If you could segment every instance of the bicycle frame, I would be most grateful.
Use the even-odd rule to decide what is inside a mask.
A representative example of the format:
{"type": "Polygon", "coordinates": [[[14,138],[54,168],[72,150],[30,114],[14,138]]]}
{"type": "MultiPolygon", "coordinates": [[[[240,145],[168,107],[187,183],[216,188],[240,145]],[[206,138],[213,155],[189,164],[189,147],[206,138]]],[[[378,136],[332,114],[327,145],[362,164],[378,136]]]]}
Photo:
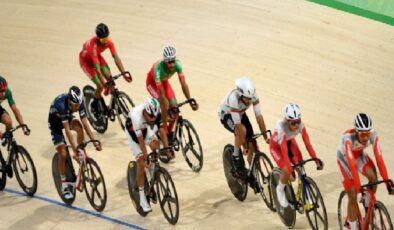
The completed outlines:
{"type": "Polygon", "coordinates": [[[12,162],[14,159],[15,150],[17,146],[16,140],[13,137],[13,132],[22,127],[22,125],[18,125],[18,126],[10,130],[6,131],[3,135],[4,135],[7,142],[7,146],[8,156],[6,162],[4,159],[1,150],[0,151],[0,160],[3,160],[6,166],[6,167],[10,167],[12,162]]]}

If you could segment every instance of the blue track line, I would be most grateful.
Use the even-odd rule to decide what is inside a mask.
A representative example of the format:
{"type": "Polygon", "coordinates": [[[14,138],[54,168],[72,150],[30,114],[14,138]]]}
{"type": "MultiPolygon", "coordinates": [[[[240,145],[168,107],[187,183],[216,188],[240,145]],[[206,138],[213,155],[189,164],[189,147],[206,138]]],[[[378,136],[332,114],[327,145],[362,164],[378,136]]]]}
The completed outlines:
{"type": "Polygon", "coordinates": [[[133,224],[117,219],[98,213],[84,209],[74,206],[68,205],[58,201],[52,199],[37,195],[35,195],[32,197],[26,195],[25,193],[6,188],[3,191],[21,196],[30,197],[28,198],[36,199],[49,203],[53,204],[67,208],[83,213],[102,219],[106,221],[121,225],[132,229],[142,230],[146,229],[137,225],[133,224]]]}

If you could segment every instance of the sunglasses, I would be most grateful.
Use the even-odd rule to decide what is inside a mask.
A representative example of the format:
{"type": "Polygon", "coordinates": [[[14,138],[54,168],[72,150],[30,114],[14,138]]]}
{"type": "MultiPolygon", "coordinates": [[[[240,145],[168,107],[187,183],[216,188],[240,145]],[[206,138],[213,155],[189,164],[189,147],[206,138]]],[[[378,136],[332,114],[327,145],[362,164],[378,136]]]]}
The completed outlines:
{"type": "Polygon", "coordinates": [[[359,131],[360,138],[365,139],[370,137],[371,136],[371,132],[369,131],[359,131]]]}
{"type": "Polygon", "coordinates": [[[290,122],[288,123],[292,126],[295,126],[300,124],[301,122],[300,118],[299,120],[288,121],[290,122]]]}
{"type": "Polygon", "coordinates": [[[165,62],[168,64],[172,64],[175,63],[175,60],[170,60],[165,62]]]}

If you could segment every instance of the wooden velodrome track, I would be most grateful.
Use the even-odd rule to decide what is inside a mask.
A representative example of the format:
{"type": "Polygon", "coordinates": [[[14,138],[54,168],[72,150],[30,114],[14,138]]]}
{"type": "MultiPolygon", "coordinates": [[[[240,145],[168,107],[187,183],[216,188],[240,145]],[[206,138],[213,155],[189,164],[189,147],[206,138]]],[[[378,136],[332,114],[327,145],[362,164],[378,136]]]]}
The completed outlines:
{"type": "MultiPolygon", "coordinates": [[[[330,228],[337,229],[336,209],[338,196],[342,187],[336,163],[336,150],[341,132],[352,127],[353,116],[363,110],[372,116],[374,126],[381,136],[381,145],[390,177],[394,178],[394,124],[393,120],[394,74],[394,29],[388,25],[304,1],[285,0],[247,1],[224,0],[218,1],[190,1],[172,0],[130,1],[122,0],[98,2],[94,1],[0,1],[0,75],[6,77],[13,92],[15,100],[32,132],[29,137],[18,134],[16,139],[30,151],[37,168],[39,187],[36,195],[51,200],[60,201],[54,186],[51,171],[51,161],[54,151],[47,125],[48,108],[55,96],[66,91],[72,85],[83,86],[90,83],[79,66],[78,55],[83,42],[91,36],[97,23],[104,22],[110,26],[111,36],[126,67],[135,76],[131,85],[119,80],[119,88],[127,92],[138,105],[148,96],[145,86],[146,73],[154,62],[160,58],[162,47],[168,43],[176,45],[192,95],[200,104],[199,112],[194,112],[188,107],[182,113],[193,122],[199,133],[204,149],[204,168],[198,175],[190,171],[180,154],[168,167],[175,181],[180,201],[180,220],[174,228],[165,221],[158,205],[153,205],[153,211],[145,218],[140,217],[132,206],[127,189],[126,174],[127,162],[133,158],[118,123],[111,123],[105,135],[95,134],[103,143],[103,151],[99,153],[90,148],[90,156],[96,159],[104,173],[109,197],[103,215],[132,224],[151,229],[173,228],[186,229],[233,229],[256,228],[265,229],[284,228],[276,213],[271,213],[262,202],[261,198],[250,193],[245,202],[238,202],[230,192],[223,173],[222,152],[224,145],[232,141],[232,135],[221,126],[217,116],[218,105],[226,93],[234,87],[234,81],[242,75],[250,76],[255,81],[266,123],[271,130],[282,115],[282,109],[287,102],[299,103],[314,148],[325,163],[325,170],[317,172],[313,166],[306,169],[319,185],[327,207],[330,228]]],[[[27,198],[10,191],[21,191],[15,179],[8,180],[7,190],[0,193],[0,229],[121,229],[125,226],[57,205],[45,200],[27,198]]],[[[382,186],[378,193],[378,198],[384,202],[394,218],[394,201],[382,186]]],[[[74,205],[83,209],[92,210],[84,194],[78,194],[74,205]]],[[[305,216],[298,216],[295,229],[310,229],[305,216]]],[[[171,81],[180,102],[184,99],[176,76],[171,81]]],[[[115,75],[116,68],[107,50],[105,56],[115,75]]],[[[267,145],[261,144],[262,150],[268,151],[267,145]]],[[[6,102],[1,105],[11,112],[6,102]]],[[[305,152],[302,140],[298,139],[300,145],[305,152]]]]}

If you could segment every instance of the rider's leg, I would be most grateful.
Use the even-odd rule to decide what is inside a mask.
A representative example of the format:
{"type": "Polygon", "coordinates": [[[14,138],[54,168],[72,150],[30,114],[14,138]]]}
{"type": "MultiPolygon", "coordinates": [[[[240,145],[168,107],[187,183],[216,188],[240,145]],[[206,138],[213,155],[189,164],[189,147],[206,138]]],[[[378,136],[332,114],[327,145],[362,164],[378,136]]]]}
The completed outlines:
{"type": "MultiPolygon", "coordinates": [[[[169,80],[166,80],[162,82],[165,92],[165,96],[168,100],[170,107],[171,108],[176,107],[177,103],[177,102],[174,91],[168,81],[169,80]]],[[[170,136],[173,135],[173,129],[178,119],[179,115],[180,114],[176,113],[174,114],[173,114],[172,118],[169,123],[168,126],[168,131],[170,134],[170,136]]]]}
{"type": "Polygon", "coordinates": [[[247,158],[249,165],[250,165],[253,155],[254,152],[253,145],[251,142],[246,142],[253,137],[254,133],[253,128],[246,113],[242,114],[241,123],[245,128],[245,138],[243,144],[244,150],[247,150],[248,155],[247,158]]]}
{"type": "Polygon", "coordinates": [[[2,108],[0,108],[2,110],[1,113],[1,123],[2,123],[6,126],[6,130],[10,130],[12,127],[12,121],[8,113],[2,108]]]}
{"type": "MultiPolygon", "coordinates": [[[[295,138],[294,138],[290,140],[289,139],[288,144],[289,152],[291,155],[290,161],[296,164],[297,163],[302,160],[303,160],[302,154],[298,145],[295,138]]],[[[295,179],[295,173],[294,170],[290,176],[290,178],[293,182],[295,179]]],[[[297,170],[299,169],[294,169],[297,170]]],[[[289,156],[290,158],[290,155],[289,156]]]]}
{"type": "Polygon", "coordinates": [[[70,126],[71,130],[75,131],[77,134],[77,143],[80,144],[84,141],[84,132],[81,122],[77,119],[73,119],[70,126]]]}

